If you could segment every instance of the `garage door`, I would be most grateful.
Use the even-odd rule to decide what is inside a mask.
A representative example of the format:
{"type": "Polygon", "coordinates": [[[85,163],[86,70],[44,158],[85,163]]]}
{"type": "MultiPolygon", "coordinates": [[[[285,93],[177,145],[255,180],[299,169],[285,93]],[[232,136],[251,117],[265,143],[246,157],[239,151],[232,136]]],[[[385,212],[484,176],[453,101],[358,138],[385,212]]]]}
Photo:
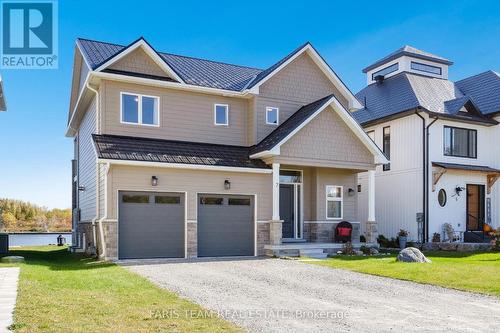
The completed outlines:
{"type": "Polygon", "coordinates": [[[205,257],[228,256],[254,256],[254,198],[250,196],[222,195],[204,194],[198,196],[198,257],[205,257]]]}
{"type": "Polygon", "coordinates": [[[176,258],[185,256],[184,243],[185,238],[184,207],[185,202],[183,194],[175,193],[126,192],[119,192],[119,219],[118,224],[119,246],[119,259],[144,258],[176,258]]]}

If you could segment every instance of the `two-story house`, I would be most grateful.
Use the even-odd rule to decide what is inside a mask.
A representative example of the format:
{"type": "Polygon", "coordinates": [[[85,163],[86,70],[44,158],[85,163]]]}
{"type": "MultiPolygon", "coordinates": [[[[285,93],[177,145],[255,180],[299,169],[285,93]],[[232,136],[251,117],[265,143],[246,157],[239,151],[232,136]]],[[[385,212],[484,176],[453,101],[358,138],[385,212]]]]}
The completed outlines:
{"type": "MultiPolygon", "coordinates": [[[[95,247],[102,257],[110,259],[173,257],[249,256],[304,249],[329,251],[335,248],[333,233],[339,221],[348,220],[353,226],[353,242],[359,242],[360,221],[358,217],[357,174],[369,171],[373,178],[376,165],[388,163],[385,156],[349,112],[362,106],[310,43],[306,43],[267,69],[260,69],[159,52],[141,38],[127,46],[81,39],[76,42],[67,136],[74,137],[73,183],[74,243],[81,248],[95,247]]],[[[368,206],[368,230],[375,230],[375,190],[372,186],[368,206]]]]}
{"type": "Polygon", "coordinates": [[[4,94],[3,81],[2,77],[0,75],[0,111],[5,111],[7,110],[5,98],[4,94]]]}
{"type": "MultiPolygon", "coordinates": [[[[390,160],[390,164],[378,167],[376,173],[376,195],[378,199],[376,209],[379,233],[393,238],[401,228],[409,231],[411,240],[430,241],[435,233],[439,234],[441,240],[448,238],[444,225],[451,225],[456,237],[467,242],[483,242],[485,224],[494,227],[500,227],[500,186],[497,180],[500,175],[500,83],[500,75],[492,70],[454,82],[447,79],[452,61],[411,47],[405,46],[364,69],[367,77],[367,86],[355,95],[365,107],[354,113],[355,118],[362,124],[368,134],[386,154],[390,160]]],[[[360,175],[361,187],[359,213],[361,217],[368,215],[362,204],[368,199],[363,189],[368,180],[366,175],[360,175]]]]}

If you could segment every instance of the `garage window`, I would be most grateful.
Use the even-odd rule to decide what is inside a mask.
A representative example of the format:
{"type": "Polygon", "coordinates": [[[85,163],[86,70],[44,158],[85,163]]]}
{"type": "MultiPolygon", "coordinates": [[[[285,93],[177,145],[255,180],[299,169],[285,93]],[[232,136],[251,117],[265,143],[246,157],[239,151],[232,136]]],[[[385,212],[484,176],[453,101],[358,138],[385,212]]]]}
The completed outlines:
{"type": "Polygon", "coordinates": [[[125,203],[149,203],[149,196],[147,195],[123,195],[122,200],[125,203]]]}
{"type": "Polygon", "coordinates": [[[180,197],[178,196],[155,196],[155,203],[158,204],[180,204],[180,197]]]}
{"type": "Polygon", "coordinates": [[[222,205],[223,203],[223,198],[221,197],[200,197],[200,204],[205,205],[222,205]]]}
{"type": "Polygon", "coordinates": [[[252,201],[248,198],[229,198],[228,201],[228,205],[248,206],[250,206],[251,202],[252,201]]]}

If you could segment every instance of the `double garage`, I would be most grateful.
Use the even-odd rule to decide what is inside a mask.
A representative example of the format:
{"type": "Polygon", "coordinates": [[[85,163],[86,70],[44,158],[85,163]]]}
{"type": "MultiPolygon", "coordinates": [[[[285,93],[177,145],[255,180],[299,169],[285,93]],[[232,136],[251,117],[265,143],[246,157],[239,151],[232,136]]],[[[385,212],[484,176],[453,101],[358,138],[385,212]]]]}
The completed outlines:
{"type": "MultiPolygon", "coordinates": [[[[184,193],[149,192],[119,192],[118,233],[118,259],[160,258],[185,258],[187,250],[186,206],[186,198],[184,193]]],[[[198,194],[196,198],[197,202],[197,257],[244,256],[253,256],[255,252],[255,239],[254,196],[207,194],[198,194]]]]}

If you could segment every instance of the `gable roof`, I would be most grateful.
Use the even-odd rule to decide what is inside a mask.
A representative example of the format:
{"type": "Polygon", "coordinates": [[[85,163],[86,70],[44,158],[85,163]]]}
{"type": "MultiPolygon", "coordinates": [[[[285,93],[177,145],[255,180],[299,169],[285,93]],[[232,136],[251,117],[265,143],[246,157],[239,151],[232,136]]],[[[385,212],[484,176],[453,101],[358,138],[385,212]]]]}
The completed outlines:
{"type": "Polygon", "coordinates": [[[386,79],[381,83],[374,83],[369,85],[355,95],[361,103],[365,105],[364,108],[352,113],[358,122],[365,125],[371,122],[397,115],[413,109],[421,108],[426,111],[446,117],[489,124],[497,124],[497,122],[487,117],[483,111],[472,97],[466,94],[460,89],[458,85],[451,81],[407,72],[402,72],[386,79]],[[469,102],[472,104],[478,112],[466,115],[459,113],[460,109],[469,102]]]}
{"type": "Polygon", "coordinates": [[[418,49],[408,45],[402,47],[363,69],[363,73],[366,73],[371,70],[385,63],[393,60],[402,56],[409,56],[420,59],[432,61],[452,66],[453,62],[447,59],[418,49]]]}
{"type": "Polygon", "coordinates": [[[342,105],[333,94],[318,100],[302,107],[279,126],[250,151],[250,157],[255,158],[259,158],[267,156],[279,155],[280,146],[285,143],[298,132],[329,106],[332,106],[334,110],[338,113],[340,117],[353,132],[374,156],[376,164],[381,164],[388,163],[388,160],[384,154],[373,141],[369,138],[360,125],[342,105]]]}
{"type": "Polygon", "coordinates": [[[500,78],[499,74],[491,70],[485,72],[460,80],[456,82],[456,86],[465,94],[469,96],[474,103],[480,109],[482,113],[488,115],[498,113],[500,112],[500,78]]]}

